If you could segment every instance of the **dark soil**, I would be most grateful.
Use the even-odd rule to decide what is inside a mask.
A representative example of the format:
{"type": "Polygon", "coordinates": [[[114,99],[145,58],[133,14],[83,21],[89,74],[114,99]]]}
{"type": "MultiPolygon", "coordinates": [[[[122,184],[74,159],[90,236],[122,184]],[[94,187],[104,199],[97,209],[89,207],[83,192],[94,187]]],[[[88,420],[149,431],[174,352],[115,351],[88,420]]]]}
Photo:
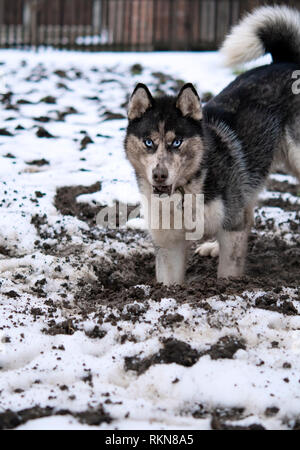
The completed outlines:
{"type": "MultiPolygon", "coordinates": [[[[86,222],[91,226],[96,225],[96,215],[107,205],[93,206],[80,202],[80,203],[76,200],[79,195],[93,193],[101,190],[101,183],[98,182],[90,186],[70,186],[59,188],[55,198],[55,207],[64,215],[69,215],[74,216],[86,222]]],[[[117,201],[116,206],[116,212],[117,214],[116,225],[119,226],[119,204],[117,201]]],[[[128,216],[135,208],[139,205],[128,206],[128,216]]],[[[118,234],[113,231],[108,230],[107,236],[118,234]]]]}
{"type": "Polygon", "coordinates": [[[8,410],[0,414],[0,430],[4,430],[13,429],[29,421],[52,416],[64,416],[69,415],[77,419],[80,423],[97,426],[103,423],[111,423],[112,419],[108,413],[107,414],[101,404],[97,409],[89,409],[89,410],[77,413],[67,410],[55,410],[50,407],[42,408],[38,406],[28,409],[26,409],[16,412],[8,410]]]}
{"type": "Polygon", "coordinates": [[[55,207],[64,215],[68,215],[75,216],[81,220],[83,220],[93,224],[95,224],[95,218],[97,214],[101,209],[101,207],[93,207],[87,204],[81,203],[77,203],[76,198],[80,195],[93,193],[101,190],[101,184],[98,182],[93,185],[89,186],[79,186],[63,187],[58,189],[55,199],[55,207]]]}
{"type": "Polygon", "coordinates": [[[47,97],[42,97],[44,98],[40,99],[40,102],[50,104],[56,104],[56,98],[52,96],[45,96],[47,97]]]}
{"type": "Polygon", "coordinates": [[[34,117],[33,119],[38,122],[45,123],[51,122],[49,121],[52,120],[48,117],[44,116],[39,116],[41,117],[34,117]]]}
{"type": "Polygon", "coordinates": [[[6,129],[5,128],[1,128],[0,131],[0,135],[3,136],[13,136],[13,134],[6,129]]]}
{"type": "Polygon", "coordinates": [[[288,297],[287,295],[283,295],[279,297],[279,302],[280,300],[283,302],[278,304],[278,296],[270,294],[265,294],[257,299],[255,303],[255,306],[259,308],[277,312],[282,313],[286,315],[298,315],[297,309],[294,306],[289,300],[288,302],[288,297]]]}
{"type": "Polygon", "coordinates": [[[102,330],[98,327],[100,326],[95,326],[91,331],[85,332],[86,336],[87,336],[92,339],[101,339],[108,333],[104,330],[102,330]]]}
{"type": "Polygon", "coordinates": [[[123,114],[111,112],[112,111],[105,111],[104,116],[104,120],[118,120],[123,119],[126,117],[123,114]]]}
{"type": "Polygon", "coordinates": [[[211,429],[216,430],[263,430],[265,429],[262,425],[254,423],[248,426],[237,425],[233,425],[231,422],[235,421],[236,422],[241,420],[245,418],[245,408],[228,408],[226,409],[218,408],[210,410],[205,409],[204,405],[199,405],[198,409],[192,414],[195,419],[201,419],[211,417],[211,429]]]}
{"type": "Polygon", "coordinates": [[[143,373],[151,366],[155,364],[167,364],[176,363],[183,366],[188,367],[192,366],[199,360],[200,354],[188,344],[177,340],[169,339],[164,342],[163,348],[156,354],[144,359],[140,359],[136,356],[132,357],[125,357],[125,370],[131,370],[136,371],[138,375],[143,373]]]}
{"type": "Polygon", "coordinates": [[[286,181],[278,181],[271,179],[268,182],[268,190],[270,191],[274,191],[284,193],[289,193],[295,196],[297,196],[300,194],[300,190],[299,185],[295,184],[296,185],[291,184],[286,181]]]}
{"type": "Polygon", "coordinates": [[[36,133],[37,137],[42,138],[53,138],[55,137],[44,128],[43,127],[39,127],[36,133]]]}
{"type": "Polygon", "coordinates": [[[80,145],[80,149],[81,151],[86,149],[89,143],[90,144],[94,143],[94,141],[87,135],[81,140],[80,145]]]}
{"type": "MultiPolygon", "coordinates": [[[[188,262],[186,286],[174,286],[170,288],[155,283],[154,254],[133,253],[129,258],[119,254],[112,250],[113,263],[100,261],[93,268],[97,278],[97,282],[78,281],[78,290],[76,296],[77,303],[86,309],[96,309],[102,304],[123,308],[124,304],[129,303],[134,300],[146,302],[148,298],[159,301],[163,297],[173,297],[180,303],[186,303],[195,304],[206,309],[210,308],[205,299],[211,296],[220,295],[225,300],[231,295],[240,295],[247,290],[253,291],[262,289],[271,292],[270,296],[258,299],[254,306],[275,311],[289,315],[297,314],[297,310],[288,299],[283,296],[283,286],[298,289],[299,283],[300,259],[300,246],[296,239],[294,243],[288,244],[280,236],[268,237],[261,237],[253,230],[249,238],[249,245],[245,276],[239,279],[231,280],[217,280],[216,276],[217,268],[217,259],[200,256],[192,252],[188,262]],[[133,287],[142,284],[150,285],[150,293],[146,296],[143,290],[136,291],[133,287]]],[[[91,232],[97,229],[94,239],[110,239],[129,244],[145,238],[145,232],[117,230],[101,230],[95,226],[97,213],[106,205],[97,206],[76,202],[77,197],[82,194],[95,192],[101,189],[100,182],[90,186],[71,186],[58,189],[55,201],[55,206],[62,214],[75,216],[89,224],[91,232]]],[[[269,224],[259,226],[261,231],[269,231],[269,224]]],[[[277,184],[273,182],[271,188],[278,190],[277,184]]],[[[287,188],[295,193],[293,186],[288,184],[287,188]]],[[[294,224],[290,223],[291,232],[295,231],[294,224]]]]}
{"type": "MultiPolygon", "coordinates": [[[[204,257],[194,254],[189,258],[187,273],[187,282],[185,286],[166,287],[155,282],[155,264],[154,255],[138,253],[128,257],[115,253],[113,264],[99,262],[99,265],[94,265],[94,270],[98,281],[89,283],[79,281],[76,299],[79,304],[95,308],[101,304],[123,308],[126,303],[136,300],[143,302],[149,299],[160,301],[162,297],[175,298],[178,303],[190,303],[209,310],[211,308],[205,300],[209,297],[219,295],[225,301],[230,295],[243,295],[244,291],[266,290],[271,292],[270,297],[264,297],[257,300],[254,306],[279,312],[283,314],[292,315],[297,314],[297,310],[283,292],[283,287],[290,287],[298,289],[299,283],[300,248],[297,244],[289,245],[280,238],[272,239],[259,237],[253,232],[249,240],[249,250],[247,264],[246,275],[239,279],[224,280],[216,278],[217,266],[217,259],[204,257]],[[140,290],[136,293],[131,287],[142,284],[150,285],[149,296],[140,290]]],[[[145,238],[145,234],[131,234],[126,232],[127,239],[145,238]]],[[[110,238],[121,239],[114,232],[110,232],[110,238]]],[[[166,322],[173,318],[167,318],[166,322]]]]}
{"type": "Polygon", "coordinates": [[[73,320],[66,320],[66,321],[59,323],[55,323],[51,325],[48,329],[44,329],[42,330],[45,334],[52,335],[52,336],[60,334],[69,335],[73,335],[77,329],[77,328],[72,321],[73,320]]]}
{"type": "Polygon", "coordinates": [[[51,164],[45,159],[40,159],[38,160],[34,160],[26,162],[26,164],[31,165],[35,165],[39,167],[46,165],[47,165],[51,164]]]}
{"type": "Polygon", "coordinates": [[[258,424],[252,424],[248,426],[234,425],[232,425],[223,421],[216,415],[214,415],[211,421],[211,426],[212,430],[253,430],[251,431],[260,430],[265,430],[265,429],[262,425],[258,424]]]}
{"type": "Polygon", "coordinates": [[[206,352],[204,354],[210,355],[211,359],[215,360],[220,359],[232,359],[235,353],[240,349],[246,350],[245,343],[239,340],[233,336],[226,336],[222,338],[206,352]]]}

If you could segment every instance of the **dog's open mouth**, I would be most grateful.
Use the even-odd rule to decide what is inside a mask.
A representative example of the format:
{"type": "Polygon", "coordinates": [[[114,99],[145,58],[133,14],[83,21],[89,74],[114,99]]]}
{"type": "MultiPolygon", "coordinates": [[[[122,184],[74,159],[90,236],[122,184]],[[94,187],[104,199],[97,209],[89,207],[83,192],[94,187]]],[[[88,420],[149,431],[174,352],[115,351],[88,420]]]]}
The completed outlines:
{"type": "Polygon", "coordinates": [[[167,185],[162,185],[160,186],[152,186],[153,188],[153,193],[157,195],[160,195],[165,194],[169,196],[171,195],[172,189],[172,185],[166,186],[167,185]]]}

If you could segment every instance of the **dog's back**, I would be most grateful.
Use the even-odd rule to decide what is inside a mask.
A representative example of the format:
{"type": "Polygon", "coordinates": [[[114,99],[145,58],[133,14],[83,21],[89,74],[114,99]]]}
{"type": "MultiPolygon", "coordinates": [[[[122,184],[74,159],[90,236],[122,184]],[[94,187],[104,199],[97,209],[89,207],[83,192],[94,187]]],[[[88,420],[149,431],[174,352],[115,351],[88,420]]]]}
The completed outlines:
{"type": "Polygon", "coordinates": [[[221,50],[228,65],[235,65],[258,57],[268,52],[272,55],[273,63],[268,65],[250,70],[241,75],[204,107],[204,119],[206,127],[214,135],[217,131],[222,138],[222,129],[225,130],[223,141],[227,139],[229,129],[233,140],[227,146],[227,150],[236,156],[234,163],[226,163],[226,157],[218,158],[219,144],[210,143],[207,147],[206,160],[210,172],[222,174],[218,183],[212,183],[212,175],[206,184],[206,199],[211,198],[213,189],[214,196],[221,195],[226,203],[225,226],[232,227],[238,214],[239,209],[261,189],[274,161],[281,161],[300,178],[300,95],[295,94],[295,77],[300,75],[300,19],[300,13],[285,7],[264,7],[247,16],[232,32],[227,38],[221,50]]]}

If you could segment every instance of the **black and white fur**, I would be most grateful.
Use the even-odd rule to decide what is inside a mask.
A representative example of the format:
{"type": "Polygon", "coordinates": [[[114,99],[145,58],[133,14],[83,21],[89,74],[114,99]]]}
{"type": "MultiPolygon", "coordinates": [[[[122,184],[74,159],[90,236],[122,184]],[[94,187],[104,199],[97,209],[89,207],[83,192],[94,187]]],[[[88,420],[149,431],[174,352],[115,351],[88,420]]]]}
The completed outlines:
{"type": "MultiPolygon", "coordinates": [[[[153,130],[159,129],[157,145],[161,156],[155,161],[155,151],[151,157],[158,168],[168,167],[173,175],[175,156],[169,155],[164,135],[173,132],[176,137],[179,133],[185,143],[184,151],[187,152],[189,139],[199,138],[199,151],[197,162],[185,177],[174,176],[170,181],[164,179],[164,185],[172,186],[173,191],[180,186],[187,193],[203,193],[205,202],[205,237],[216,237],[219,248],[218,277],[237,277],[243,275],[247,246],[248,234],[252,224],[253,210],[258,193],[263,187],[273,164],[283,162],[300,180],[300,95],[295,95],[292,88],[294,81],[293,74],[300,69],[300,12],[284,7],[264,7],[256,10],[235,27],[226,40],[221,50],[229,66],[249,61],[266,53],[271,53],[273,60],[272,64],[251,70],[241,75],[216,97],[206,104],[202,112],[199,98],[190,84],[184,86],[177,98],[167,97],[153,100],[146,86],[139,85],[132,95],[129,107],[129,122],[125,144],[127,155],[135,169],[141,192],[148,196],[151,191],[151,176],[145,176],[141,165],[138,161],[140,153],[135,152],[134,147],[153,130]],[[177,184],[177,179],[185,180],[181,185],[177,184]],[[186,129],[186,134],[183,130],[184,122],[186,129]]],[[[183,283],[188,243],[184,241],[184,234],[173,230],[150,230],[155,244],[159,248],[157,258],[157,280],[166,284],[183,283]]],[[[217,245],[211,243],[199,249],[200,254],[218,253],[217,245]]],[[[145,151],[141,145],[139,152],[145,151]]]]}

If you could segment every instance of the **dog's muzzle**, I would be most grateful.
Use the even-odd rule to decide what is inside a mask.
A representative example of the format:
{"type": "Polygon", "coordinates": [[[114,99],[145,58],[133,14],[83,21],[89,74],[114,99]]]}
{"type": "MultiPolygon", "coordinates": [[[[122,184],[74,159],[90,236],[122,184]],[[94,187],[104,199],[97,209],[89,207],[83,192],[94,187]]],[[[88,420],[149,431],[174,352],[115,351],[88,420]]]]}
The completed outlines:
{"type": "Polygon", "coordinates": [[[162,185],[154,186],[153,184],[152,189],[153,187],[153,193],[157,195],[160,195],[165,194],[169,196],[171,195],[172,189],[172,185],[166,186],[167,185],[162,185]]]}
{"type": "Polygon", "coordinates": [[[153,193],[159,195],[164,194],[171,195],[172,189],[172,185],[167,185],[167,180],[169,175],[168,170],[165,166],[159,164],[153,169],[152,173],[153,183],[154,181],[153,188],[153,193]]]}

